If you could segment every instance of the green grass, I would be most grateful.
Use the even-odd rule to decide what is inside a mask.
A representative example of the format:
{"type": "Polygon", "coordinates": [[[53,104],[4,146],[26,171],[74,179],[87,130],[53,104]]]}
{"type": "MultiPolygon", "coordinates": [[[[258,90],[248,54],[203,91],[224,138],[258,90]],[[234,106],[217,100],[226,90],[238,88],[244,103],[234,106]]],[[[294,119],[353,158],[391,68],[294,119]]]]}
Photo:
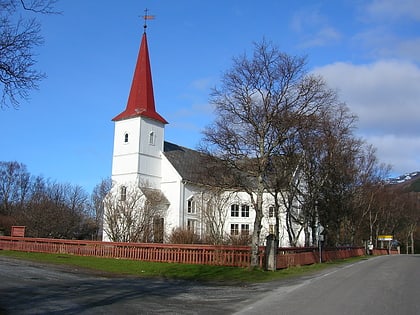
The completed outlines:
{"type": "Polygon", "coordinates": [[[14,258],[46,263],[82,268],[97,272],[102,272],[111,275],[121,275],[143,277],[155,277],[201,281],[234,282],[263,282],[277,280],[319,271],[334,265],[356,261],[365,257],[358,257],[331,262],[306,266],[298,266],[273,272],[260,270],[258,269],[252,270],[245,268],[200,265],[169,263],[146,262],[140,261],[120,259],[90,257],[60,254],[51,254],[0,250],[0,256],[6,256],[14,258]]]}

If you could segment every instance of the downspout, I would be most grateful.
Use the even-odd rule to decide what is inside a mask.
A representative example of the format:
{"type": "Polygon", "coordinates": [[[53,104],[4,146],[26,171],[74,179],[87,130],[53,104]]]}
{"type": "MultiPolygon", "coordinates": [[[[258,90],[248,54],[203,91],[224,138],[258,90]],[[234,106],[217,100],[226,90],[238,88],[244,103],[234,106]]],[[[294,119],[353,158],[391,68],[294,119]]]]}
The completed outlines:
{"type": "Polygon", "coordinates": [[[184,229],[185,227],[185,213],[184,209],[185,191],[185,183],[182,179],[180,182],[181,186],[180,197],[180,207],[179,212],[180,210],[180,217],[179,215],[180,220],[179,225],[181,229],[184,229]]]}
{"type": "Polygon", "coordinates": [[[204,205],[204,193],[205,192],[201,191],[201,203],[200,210],[201,208],[200,215],[200,221],[199,219],[200,227],[200,238],[203,239],[204,235],[204,226],[203,217],[204,205]]]}

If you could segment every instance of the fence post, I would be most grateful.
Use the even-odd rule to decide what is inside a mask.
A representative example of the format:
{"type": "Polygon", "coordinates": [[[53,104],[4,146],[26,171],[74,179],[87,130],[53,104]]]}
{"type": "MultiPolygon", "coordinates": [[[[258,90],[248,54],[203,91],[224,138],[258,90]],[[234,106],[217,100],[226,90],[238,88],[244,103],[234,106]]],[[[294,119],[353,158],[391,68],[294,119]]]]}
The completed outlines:
{"type": "Polygon", "coordinates": [[[266,239],[265,259],[266,263],[265,269],[269,271],[276,271],[277,267],[277,255],[278,243],[279,243],[274,234],[269,234],[266,239]]]}

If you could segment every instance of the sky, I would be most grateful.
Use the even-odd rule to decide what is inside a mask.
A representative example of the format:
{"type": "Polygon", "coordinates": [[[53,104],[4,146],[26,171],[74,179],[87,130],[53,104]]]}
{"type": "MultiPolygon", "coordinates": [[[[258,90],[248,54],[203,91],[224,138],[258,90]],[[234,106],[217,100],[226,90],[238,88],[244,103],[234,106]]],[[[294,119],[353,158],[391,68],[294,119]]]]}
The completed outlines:
{"type": "Polygon", "coordinates": [[[211,89],[218,85],[222,76],[232,65],[232,58],[253,53],[254,43],[269,40],[286,54],[307,57],[307,71],[321,75],[330,87],[336,90],[340,99],[358,116],[356,135],[375,147],[379,161],[392,166],[391,176],[420,170],[420,41],[420,7],[417,0],[300,0],[216,0],[208,1],[186,0],[60,0],[55,7],[63,14],[40,17],[45,42],[37,51],[37,68],[48,75],[40,84],[39,90],[31,92],[29,100],[21,102],[19,109],[7,108],[0,111],[0,161],[15,161],[25,164],[32,175],[81,186],[89,193],[103,179],[111,176],[114,123],[110,120],[125,109],[143,30],[142,16],[145,8],[155,19],[148,22],[147,35],[154,87],[156,109],[169,123],[165,128],[165,140],[194,149],[199,145],[203,128],[213,121],[214,115],[209,100],[211,89]]]}

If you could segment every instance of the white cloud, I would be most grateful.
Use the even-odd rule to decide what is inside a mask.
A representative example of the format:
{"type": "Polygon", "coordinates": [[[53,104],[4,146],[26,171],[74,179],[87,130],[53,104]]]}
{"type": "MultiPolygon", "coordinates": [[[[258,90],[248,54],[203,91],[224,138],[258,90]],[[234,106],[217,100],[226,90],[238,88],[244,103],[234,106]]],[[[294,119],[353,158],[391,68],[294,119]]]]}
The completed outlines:
{"type": "Polygon", "coordinates": [[[197,90],[202,91],[208,92],[210,89],[214,84],[215,80],[212,78],[202,78],[194,80],[190,84],[190,86],[197,90]]]}
{"type": "Polygon", "coordinates": [[[327,18],[321,14],[318,9],[312,8],[306,8],[305,10],[301,10],[295,13],[291,20],[290,26],[293,31],[299,34],[302,38],[302,42],[301,46],[306,48],[309,47],[322,46],[327,45],[333,42],[336,42],[341,39],[341,35],[339,31],[330,25],[327,18]]]}
{"type": "Polygon", "coordinates": [[[398,137],[394,135],[386,135],[382,136],[367,137],[366,141],[377,148],[377,155],[383,163],[390,164],[393,168],[392,170],[395,175],[400,175],[415,171],[420,171],[420,157],[418,153],[420,152],[420,137],[398,137]]]}
{"type": "Polygon", "coordinates": [[[330,43],[338,41],[341,37],[340,33],[338,31],[331,27],[323,27],[316,32],[312,34],[311,38],[304,41],[304,43],[300,46],[305,47],[311,47],[322,46],[330,44],[330,43]]]}
{"type": "Polygon", "coordinates": [[[384,60],[369,64],[357,65],[340,62],[314,69],[315,73],[322,75],[330,87],[337,89],[340,99],[347,103],[351,111],[359,116],[358,133],[378,149],[378,156],[382,162],[392,164],[397,171],[409,167],[408,171],[420,170],[418,154],[420,149],[420,68],[413,63],[390,60],[384,60]]]}
{"type": "Polygon", "coordinates": [[[390,61],[379,61],[371,64],[359,65],[340,62],[314,69],[314,72],[321,74],[330,86],[338,90],[340,99],[346,102],[353,112],[359,116],[360,128],[364,130],[376,133],[415,134],[420,136],[420,126],[419,122],[420,112],[420,68],[414,64],[406,62],[390,61]]]}
{"type": "Polygon", "coordinates": [[[388,21],[393,20],[405,18],[410,18],[416,20],[420,20],[420,6],[418,0],[375,0],[366,6],[366,11],[371,17],[380,19],[388,21]]]}
{"type": "Polygon", "coordinates": [[[367,56],[375,59],[380,58],[396,58],[408,60],[415,62],[420,62],[420,38],[418,33],[420,17],[420,6],[418,0],[374,0],[369,2],[365,2],[358,10],[358,20],[362,22],[356,30],[356,33],[352,35],[352,40],[354,47],[361,47],[366,48],[367,56]]]}
{"type": "Polygon", "coordinates": [[[410,59],[415,61],[420,62],[420,38],[414,38],[416,39],[403,40],[398,43],[397,50],[398,55],[402,56],[404,58],[410,59]]]}
{"type": "Polygon", "coordinates": [[[353,35],[351,39],[354,46],[362,47],[367,49],[366,55],[375,58],[393,58],[409,60],[419,62],[420,60],[420,37],[412,36],[404,36],[393,30],[388,28],[383,25],[374,25],[353,35]]]}

